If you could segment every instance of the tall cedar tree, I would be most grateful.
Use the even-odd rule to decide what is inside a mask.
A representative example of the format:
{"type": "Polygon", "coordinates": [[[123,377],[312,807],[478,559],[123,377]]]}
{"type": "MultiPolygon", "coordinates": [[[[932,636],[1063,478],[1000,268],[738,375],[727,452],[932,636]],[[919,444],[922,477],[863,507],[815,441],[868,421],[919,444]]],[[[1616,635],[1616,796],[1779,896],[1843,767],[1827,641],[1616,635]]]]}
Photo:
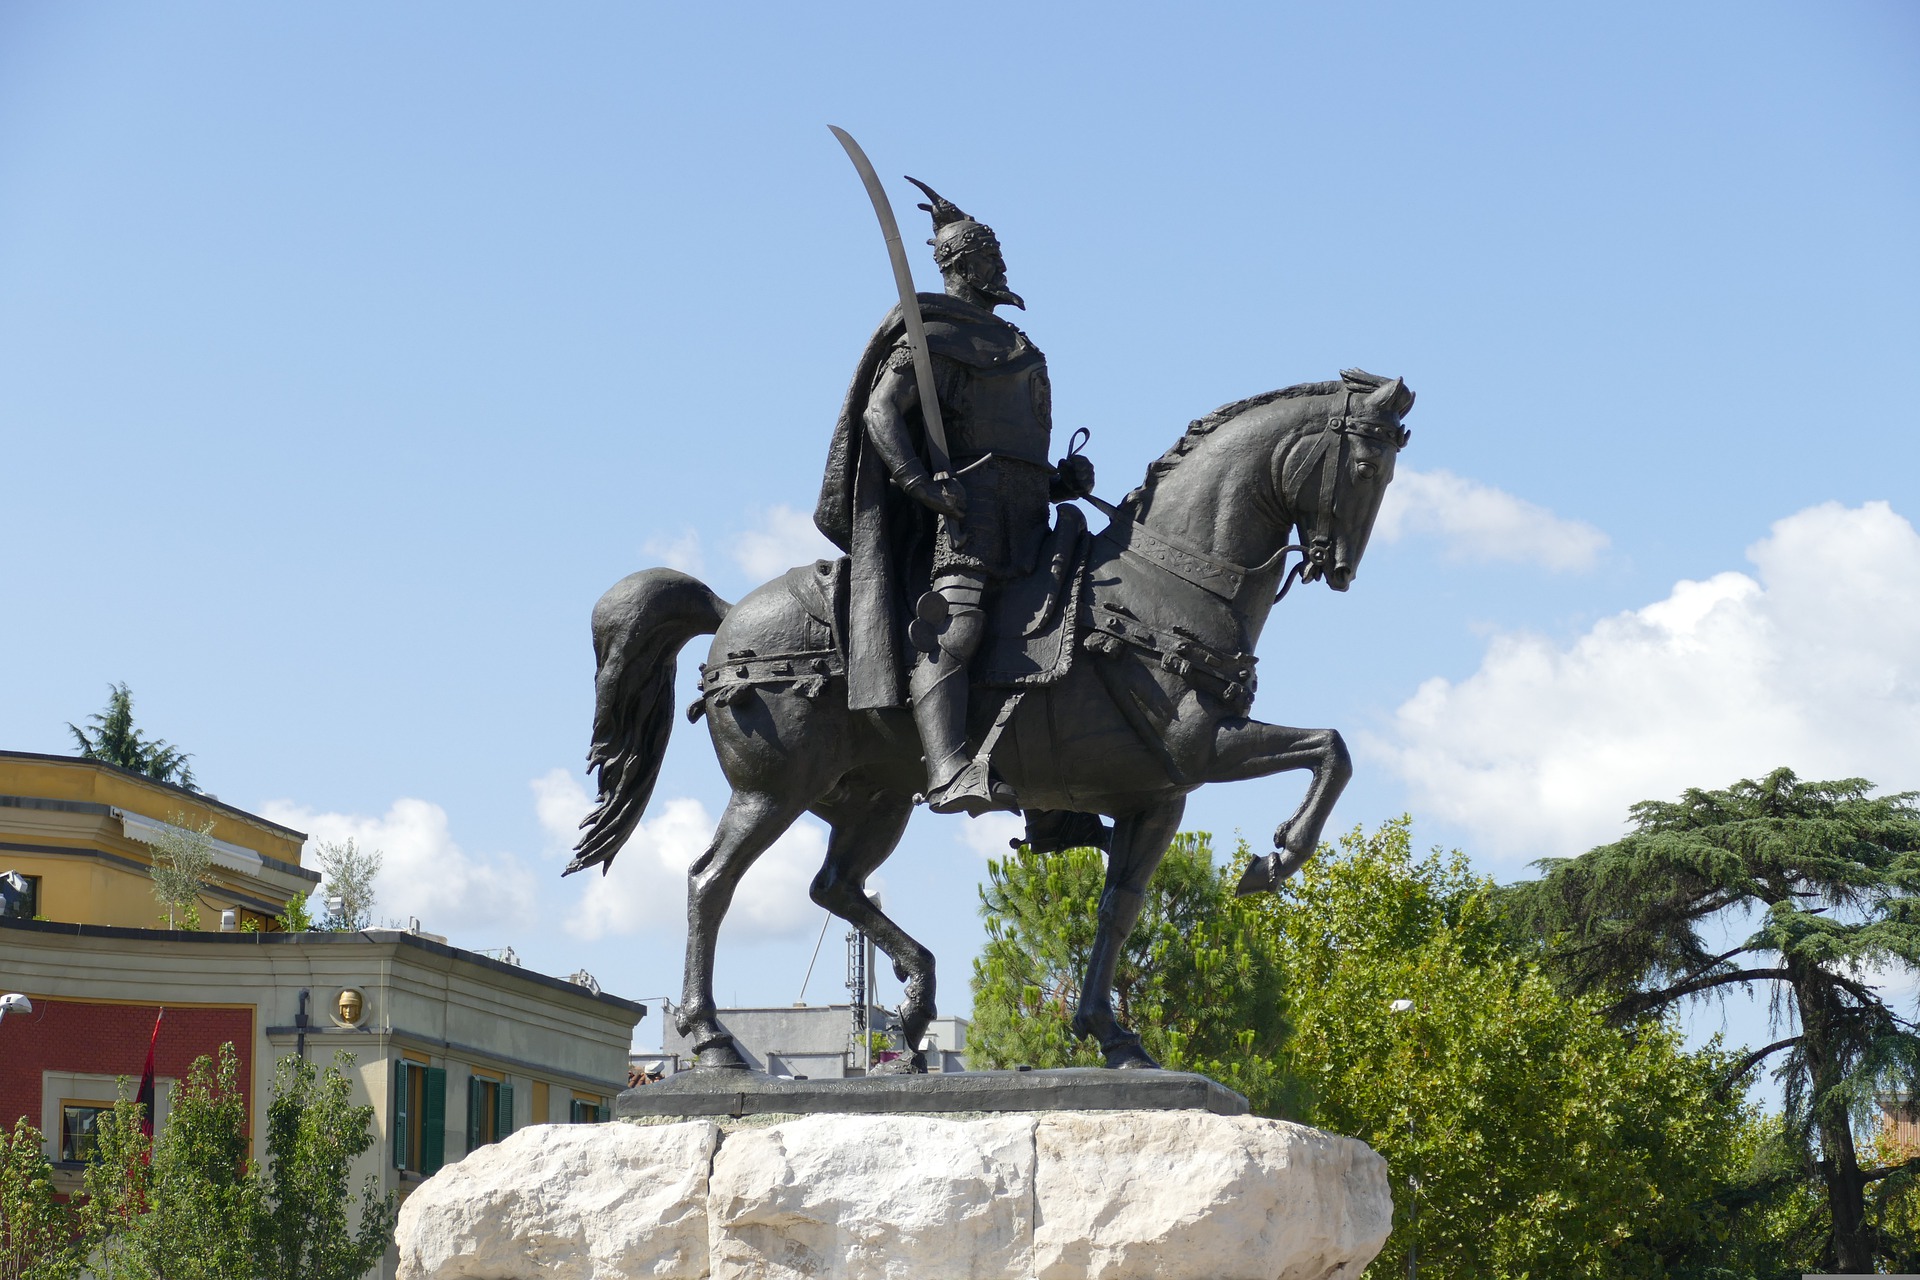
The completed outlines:
{"type": "Polygon", "coordinates": [[[85,730],[69,722],[68,726],[83,759],[102,761],[191,791],[198,789],[189,763],[191,756],[162,740],[146,738],[133,722],[132,699],[129,687],[124,683],[109,685],[109,701],[103,711],[88,717],[93,730],[85,730]]]}
{"type": "MultiPolygon", "coordinates": [[[[1234,897],[1232,869],[1216,866],[1207,834],[1177,835],[1147,890],[1145,905],[1117,966],[1114,995],[1116,1014],[1142,1034],[1145,1047],[1168,1068],[1202,1072],[1243,1093],[1260,1114],[1280,1114],[1289,1106],[1289,1089],[1276,1064],[1285,1033],[1283,976],[1274,958],[1257,944],[1250,901],[1234,897]]],[[[980,1068],[1100,1065],[1098,1047],[1074,1039],[1068,1030],[1093,942],[1104,875],[1102,854],[1090,847],[1041,856],[1023,845],[1005,859],[989,862],[989,883],[980,890],[989,939],[973,971],[974,1018],[968,1033],[968,1062],[980,1068]]]]}
{"type": "Polygon", "coordinates": [[[1876,1183],[1900,1174],[1896,1187],[1909,1180],[1911,1160],[1863,1168],[1854,1133],[1876,1120],[1883,1094],[1913,1091],[1920,1078],[1920,1027],[1891,1008],[1872,982],[1872,974],[1920,970],[1920,813],[1914,792],[1872,797],[1873,785],[1862,779],[1804,783],[1785,768],[1719,791],[1689,790],[1676,803],[1649,801],[1632,806],[1633,833],[1574,859],[1543,860],[1543,878],[1510,890],[1516,921],[1536,936],[1550,937],[1550,963],[1573,992],[1603,995],[1614,1020],[1626,1023],[1726,988],[1768,983],[1799,1031],[1753,1051],[1729,1072],[1729,1088],[1771,1056],[1785,1054],[1776,1073],[1785,1080],[1785,1138],[1824,1184],[1829,1218],[1825,1264],[1840,1272],[1871,1272],[1887,1241],[1869,1202],[1876,1183]],[[1730,950],[1716,951],[1705,932],[1745,911],[1758,914],[1758,929],[1730,950]]]}

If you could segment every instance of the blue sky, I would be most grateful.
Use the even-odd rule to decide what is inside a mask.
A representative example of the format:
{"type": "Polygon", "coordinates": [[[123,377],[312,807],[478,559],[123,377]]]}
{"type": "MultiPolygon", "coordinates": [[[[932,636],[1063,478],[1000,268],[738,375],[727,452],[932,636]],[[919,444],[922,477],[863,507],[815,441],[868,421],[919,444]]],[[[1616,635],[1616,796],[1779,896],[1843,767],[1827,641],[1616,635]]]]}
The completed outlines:
{"type": "MultiPolygon", "coordinates": [[[[617,577],[654,562],[692,566],[729,598],[815,549],[806,527],[834,412],[891,284],[864,194],[824,126],[850,128],[889,178],[911,171],[999,229],[1030,335],[1050,354],[1060,428],[1090,426],[1104,495],[1122,494],[1190,419],[1229,399],[1357,366],[1406,378],[1419,394],[1401,477],[1353,591],[1294,593],[1266,633],[1258,716],[1345,731],[1360,765],[1336,827],[1413,812],[1421,842],[1461,846],[1501,879],[1616,835],[1628,803],[1787,765],[1920,788],[1920,451],[1911,404],[1920,349],[1920,12],[1907,4],[1150,6],[809,7],[62,5],[0,7],[0,747],[55,752],[118,679],[132,684],[142,725],[192,751],[205,787],[327,837],[355,834],[388,850],[381,912],[642,998],[678,989],[680,874],[726,794],[701,730],[679,732],[645,830],[606,879],[556,879],[580,794],[592,695],[587,610],[617,577]]],[[[921,816],[882,875],[888,906],[942,958],[944,1006],[964,1010],[977,881],[1001,829],[921,816]]],[[[719,971],[723,1002],[792,1001],[822,918],[801,897],[822,833],[803,827],[751,877],[719,971]]],[[[1263,842],[1300,793],[1288,778],[1196,795],[1188,824],[1263,842]]],[[[807,994],[838,995],[837,928],[807,994]]]]}

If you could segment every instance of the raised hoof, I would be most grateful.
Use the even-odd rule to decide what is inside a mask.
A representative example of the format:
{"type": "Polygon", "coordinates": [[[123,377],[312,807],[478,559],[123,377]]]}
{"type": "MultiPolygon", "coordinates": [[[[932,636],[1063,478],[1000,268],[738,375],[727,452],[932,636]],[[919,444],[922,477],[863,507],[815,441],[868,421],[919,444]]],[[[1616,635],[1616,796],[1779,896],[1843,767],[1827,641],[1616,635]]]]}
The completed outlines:
{"type": "Polygon", "coordinates": [[[1246,868],[1235,890],[1236,896],[1247,896],[1264,891],[1277,890],[1279,882],[1275,866],[1277,855],[1269,854],[1254,858],[1246,868]]]}
{"type": "Polygon", "coordinates": [[[749,1063],[739,1052],[732,1038],[728,1038],[699,1049],[694,1062],[695,1069],[732,1070],[746,1071],[751,1069],[749,1063]]]}

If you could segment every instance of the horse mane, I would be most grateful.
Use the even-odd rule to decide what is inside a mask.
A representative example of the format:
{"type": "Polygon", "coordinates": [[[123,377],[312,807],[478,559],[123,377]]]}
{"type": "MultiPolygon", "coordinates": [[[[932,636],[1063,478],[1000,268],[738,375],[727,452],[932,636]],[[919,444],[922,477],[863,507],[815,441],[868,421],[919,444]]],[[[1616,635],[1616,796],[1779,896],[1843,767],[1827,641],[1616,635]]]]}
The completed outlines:
{"type": "Polygon", "coordinates": [[[1150,500],[1159,479],[1174,470],[1180,461],[1201,441],[1219,427],[1246,412],[1286,399],[1333,394],[1346,389],[1349,384],[1341,380],[1302,383],[1248,397],[1222,406],[1190,423],[1181,436],[1161,457],[1150,464],[1141,485],[1127,494],[1120,505],[1133,512],[1150,500]]]}

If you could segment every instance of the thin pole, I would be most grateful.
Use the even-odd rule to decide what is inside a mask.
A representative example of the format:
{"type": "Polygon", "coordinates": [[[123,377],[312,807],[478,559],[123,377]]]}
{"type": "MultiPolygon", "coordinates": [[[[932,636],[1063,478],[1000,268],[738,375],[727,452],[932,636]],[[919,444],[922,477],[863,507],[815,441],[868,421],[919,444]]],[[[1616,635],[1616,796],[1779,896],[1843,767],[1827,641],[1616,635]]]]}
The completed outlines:
{"type": "Polygon", "coordinates": [[[832,916],[830,912],[824,916],[822,928],[804,977],[801,991],[797,999],[797,1003],[804,1003],[806,992],[827,929],[831,922],[832,916]]]}

